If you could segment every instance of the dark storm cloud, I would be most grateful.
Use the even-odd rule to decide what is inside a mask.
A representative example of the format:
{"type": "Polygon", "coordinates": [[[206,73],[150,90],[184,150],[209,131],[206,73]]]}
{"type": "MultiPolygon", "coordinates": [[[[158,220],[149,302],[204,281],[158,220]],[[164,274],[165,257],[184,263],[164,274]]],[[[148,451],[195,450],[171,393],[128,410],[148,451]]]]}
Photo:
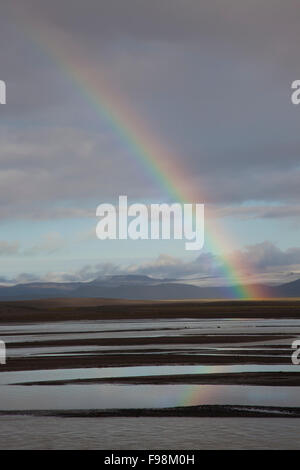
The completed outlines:
{"type": "Polygon", "coordinates": [[[99,197],[111,196],[111,188],[135,188],[134,197],[153,196],[152,182],[137,175],[143,171],[128,165],[131,157],[120,145],[99,141],[99,128],[103,124],[41,43],[34,26],[46,24],[52,32],[62,31],[78,45],[96,69],[104,69],[113,84],[149,124],[158,138],[183,159],[191,177],[191,184],[201,187],[209,202],[220,204],[238,204],[249,200],[293,204],[299,201],[300,108],[292,106],[290,99],[290,83],[300,77],[300,55],[298,43],[300,23],[299,1],[259,0],[151,0],[86,0],[52,0],[15,0],[3,3],[0,19],[0,41],[1,78],[8,81],[8,106],[0,113],[14,132],[3,132],[0,152],[1,172],[0,196],[5,206],[0,211],[0,215],[17,214],[22,200],[33,211],[37,204],[51,204],[65,199],[76,200],[99,197]],[[56,128],[70,129],[73,125],[74,130],[59,133],[56,128]],[[18,125],[13,127],[14,120],[19,120],[18,125]]]}

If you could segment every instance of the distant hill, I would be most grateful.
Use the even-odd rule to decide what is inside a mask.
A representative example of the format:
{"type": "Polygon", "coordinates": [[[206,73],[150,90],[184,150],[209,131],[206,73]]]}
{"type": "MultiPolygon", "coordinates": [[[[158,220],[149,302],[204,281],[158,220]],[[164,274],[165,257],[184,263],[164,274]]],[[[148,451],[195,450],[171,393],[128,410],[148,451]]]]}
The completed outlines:
{"type": "MultiPolygon", "coordinates": [[[[155,279],[147,276],[129,275],[122,276],[113,276],[98,278],[90,282],[53,283],[39,282],[20,284],[12,286],[0,286],[0,300],[27,300],[51,298],[71,298],[75,297],[79,298],[98,298],[123,299],[150,300],[171,300],[194,299],[227,299],[234,298],[234,293],[235,287],[200,287],[184,283],[179,283],[171,279],[155,279]]],[[[300,279],[295,281],[275,287],[270,287],[259,285],[253,287],[261,288],[268,292],[270,297],[300,297],[300,279]]]]}
{"type": "Polygon", "coordinates": [[[284,284],[283,284],[275,288],[278,297],[299,297],[300,295],[300,279],[284,284]]]}

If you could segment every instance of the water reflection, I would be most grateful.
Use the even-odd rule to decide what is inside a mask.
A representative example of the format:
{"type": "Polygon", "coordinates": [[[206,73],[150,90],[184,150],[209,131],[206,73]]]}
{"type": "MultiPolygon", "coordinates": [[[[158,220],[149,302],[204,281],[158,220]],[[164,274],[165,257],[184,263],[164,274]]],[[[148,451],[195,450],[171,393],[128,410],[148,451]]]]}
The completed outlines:
{"type": "Polygon", "coordinates": [[[119,408],[153,408],[210,404],[231,405],[284,406],[300,406],[300,387],[278,387],[218,385],[124,385],[68,385],[63,387],[55,386],[48,387],[34,386],[30,387],[18,386],[6,386],[1,390],[0,409],[4,410],[21,409],[96,409],[119,408]]]}
{"type": "Polygon", "coordinates": [[[56,380],[66,380],[96,378],[123,377],[145,376],[166,375],[227,373],[256,372],[285,372],[300,373],[300,368],[292,364],[282,365],[260,365],[256,364],[252,365],[244,364],[246,365],[220,365],[216,366],[212,365],[207,366],[191,365],[144,366],[122,367],[91,368],[85,369],[69,369],[47,370],[20,371],[14,372],[0,372],[0,385],[39,381],[56,380]]]}

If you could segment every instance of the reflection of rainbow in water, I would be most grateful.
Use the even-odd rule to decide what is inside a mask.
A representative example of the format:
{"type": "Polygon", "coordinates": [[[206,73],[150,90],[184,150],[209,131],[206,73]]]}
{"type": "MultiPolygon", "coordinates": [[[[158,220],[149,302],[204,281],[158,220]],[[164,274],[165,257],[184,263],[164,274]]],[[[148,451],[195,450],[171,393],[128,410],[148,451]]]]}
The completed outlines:
{"type": "Polygon", "coordinates": [[[161,391],[161,398],[158,396],[159,390],[150,389],[155,398],[156,406],[163,407],[214,405],[261,406],[300,406],[300,387],[276,387],[245,385],[174,385],[172,386],[158,386],[161,391]]]}
{"type": "MultiPolygon", "coordinates": [[[[204,203],[208,198],[199,189],[200,182],[196,185],[191,183],[191,176],[187,174],[182,165],[183,160],[163,147],[152,134],[140,115],[135,115],[134,111],[108,82],[104,73],[94,66],[83,52],[60,30],[53,30],[39,18],[30,18],[23,12],[21,19],[29,34],[38,45],[52,57],[101,116],[105,118],[117,135],[125,143],[132,157],[141,163],[146,171],[160,186],[166,190],[168,197],[177,202],[204,203]]],[[[206,214],[206,225],[205,234],[206,246],[220,259],[220,269],[233,287],[231,298],[262,298],[268,296],[268,292],[254,285],[246,284],[245,280],[251,273],[251,269],[239,255],[229,256],[236,244],[225,234],[224,227],[220,226],[215,218],[211,217],[206,214]]],[[[18,7],[18,14],[20,17],[20,11],[18,7]]]]}
{"type": "MultiPolygon", "coordinates": [[[[192,406],[207,402],[207,398],[208,394],[213,399],[213,393],[215,389],[214,386],[207,387],[209,386],[202,387],[198,385],[187,385],[186,389],[180,398],[180,403],[177,403],[177,406],[192,406]]],[[[215,373],[220,373],[224,371],[224,369],[221,365],[220,367],[216,366],[201,366],[201,374],[208,374],[212,372],[215,373]]]]}

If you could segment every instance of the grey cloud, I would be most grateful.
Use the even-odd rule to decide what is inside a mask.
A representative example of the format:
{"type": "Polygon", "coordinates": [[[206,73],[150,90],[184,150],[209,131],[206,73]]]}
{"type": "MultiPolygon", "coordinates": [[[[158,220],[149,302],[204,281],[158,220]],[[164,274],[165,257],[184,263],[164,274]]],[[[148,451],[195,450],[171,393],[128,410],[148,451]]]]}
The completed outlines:
{"type": "Polygon", "coordinates": [[[266,205],[264,206],[260,205],[258,206],[236,206],[214,207],[212,209],[212,217],[222,218],[225,217],[235,217],[241,219],[255,219],[260,218],[265,219],[288,218],[299,218],[300,214],[300,205],[290,205],[286,206],[276,205],[266,205]]]}
{"type": "MultiPolygon", "coordinates": [[[[40,276],[30,273],[19,273],[13,280],[13,282],[17,284],[26,283],[30,282],[41,281],[41,280],[40,276]]],[[[8,279],[6,279],[6,282],[8,282],[8,279]]]]}
{"type": "MultiPolygon", "coordinates": [[[[151,262],[127,266],[122,268],[122,273],[143,274],[155,277],[166,277],[183,278],[193,276],[207,276],[218,277],[222,275],[223,260],[218,258],[210,253],[201,253],[194,261],[186,261],[166,255],[162,255],[151,262]]],[[[300,268],[300,247],[293,247],[286,250],[282,250],[268,240],[264,242],[247,246],[243,250],[235,252],[229,255],[229,259],[238,257],[239,261],[245,266],[251,267],[251,272],[257,274],[275,270],[282,267],[286,271],[300,268]]],[[[103,269],[100,264],[99,268],[103,269]]]]}
{"type": "Polygon", "coordinates": [[[66,240],[62,237],[60,233],[55,232],[51,232],[44,235],[41,241],[30,248],[31,249],[24,250],[23,254],[28,256],[34,256],[40,254],[52,254],[59,251],[63,248],[67,246],[66,240]]]}
{"type": "Polygon", "coordinates": [[[129,266],[128,271],[129,273],[149,275],[156,277],[173,277],[175,278],[193,275],[217,275],[217,262],[215,257],[209,253],[202,253],[194,261],[188,262],[166,255],[160,255],[156,260],[139,265],[135,265],[129,266]]]}
{"type": "MultiPolygon", "coordinates": [[[[112,87],[127,98],[130,105],[149,125],[153,132],[188,169],[191,186],[200,187],[199,196],[204,203],[237,204],[248,201],[278,202],[283,205],[299,202],[299,164],[300,140],[299,129],[300,109],[292,106],[290,100],[290,83],[299,77],[299,6],[296,0],[279,1],[237,0],[155,0],[69,1],[23,0],[4,3],[0,20],[1,70],[8,82],[9,100],[5,109],[0,109],[1,115],[11,130],[1,133],[0,217],[18,216],[41,217],[48,212],[50,217],[68,200],[76,200],[78,212],[87,198],[112,197],[115,189],[138,198],[147,198],[162,194],[133,157],[132,152],[93,109],[50,53],[38,32],[38,24],[45,22],[54,36],[62,31],[88,58],[96,73],[105,71],[112,87]],[[27,25],[26,13],[31,21],[27,25]]],[[[287,211],[257,211],[257,217],[281,217],[287,211]]]]}
{"type": "MultiPolygon", "coordinates": [[[[228,279],[223,277],[223,261],[210,253],[202,253],[193,260],[189,261],[163,254],[157,258],[146,262],[127,264],[121,264],[108,262],[88,264],[77,270],[66,272],[49,272],[43,275],[28,273],[23,273],[13,279],[2,278],[1,282],[14,283],[37,281],[52,282],[84,282],[107,276],[132,274],[139,275],[146,275],[160,279],[171,278],[193,283],[197,285],[213,285],[228,284],[228,279]]],[[[233,253],[228,257],[232,261],[237,257],[241,263],[249,268],[249,273],[245,275],[245,282],[279,283],[299,278],[300,274],[300,247],[293,247],[283,251],[271,242],[266,242],[248,246],[242,250],[233,253]]]]}
{"type": "Polygon", "coordinates": [[[50,2],[43,0],[12,0],[12,4],[29,12],[32,16],[39,15],[50,23],[74,33],[87,35],[93,37],[103,34],[114,36],[118,33],[147,38],[168,38],[173,40],[177,38],[207,35],[216,36],[223,35],[226,30],[229,37],[233,36],[237,33],[244,33],[245,39],[249,41],[252,34],[252,24],[256,24],[256,34],[253,38],[272,32],[275,36],[276,27],[281,26],[277,31],[277,35],[282,33],[286,26],[296,24],[295,9],[298,5],[296,0],[287,0],[284,5],[278,0],[267,0],[263,3],[257,0],[246,0],[242,3],[235,0],[212,0],[208,2],[193,0],[153,0],[149,2],[145,0],[111,0],[107,2],[96,0],[87,0],[83,3],[79,0],[73,0],[61,2],[57,0],[50,2]]]}
{"type": "Polygon", "coordinates": [[[19,249],[20,247],[18,242],[10,242],[1,240],[0,243],[0,256],[11,256],[16,255],[19,253],[19,249]]]}
{"type": "Polygon", "coordinates": [[[280,267],[284,267],[292,269],[293,266],[300,266],[300,247],[293,247],[286,250],[282,250],[274,245],[273,243],[266,241],[264,242],[246,247],[243,251],[238,252],[234,255],[243,260],[244,263],[259,272],[280,267]]]}
{"type": "Polygon", "coordinates": [[[0,256],[4,257],[13,256],[19,258],[25,256],[32,256],[44,254],[52,254],[60,250],[66,246],[66,242],[63,237],[59,233],[55,232],[51,232],[43,235],[40,241],[33,245],[29,248],[22,248],[21,243],[17,241],[9,242],[11,241],[0,240],[0,256]]]}
{"type": "Polygon", "coordinates": [[[62,281],[66,282],[83,281],[88,281],[96,278],[114,275],[124,275],[128,274],[147,275],[159,278],[178,278],[196,275],[208,276],[207,275],[213,276],[219,274],[217,262],[212,254],[204,253],[199,256],[196,260],[189,262],[184,261],[180,259],[163,254],[153,261],[136,264],[131,264],[123,265],[115,263],[100,263],[87,265],[80,269],[72,273],[47,273],[42,279],[48,281],[62,281]]]}
{"type": "Polygon", "coordinates": [[[86,216],[95,212],[97,205],[109,198],[115,199],[120,192],[134,197],[140,194],[145,184],[145,178],[134,164],[129,165],[126,159],[126,153],[111,142],[106,137],[78,131],[74,129],[57,129],[40,129],[37,136],[32,132],[0,132],[0,139],[1,144],[0,153],[1,170],[0,175],[0,217],[32,217],[39,218],[71,216],[86,216]],[[94,201],[89,208],[85,202],[86,209],[82,209],[80,204],[82,200],[94,201]],[[67,203],[56,204],[60,201],[73,201],[71,206],[67,203]],[[131,180],[135,180],[135,186],[131,185],[131,180]]]}

